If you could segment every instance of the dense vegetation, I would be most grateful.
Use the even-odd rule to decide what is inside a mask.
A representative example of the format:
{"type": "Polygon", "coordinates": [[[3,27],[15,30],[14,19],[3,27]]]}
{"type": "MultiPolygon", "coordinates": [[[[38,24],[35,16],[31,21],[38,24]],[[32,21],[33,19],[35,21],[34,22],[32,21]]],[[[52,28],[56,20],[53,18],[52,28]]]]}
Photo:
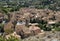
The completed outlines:
{"type": "Polygon", "coordinates": [[[10,11],[14,11],[15,9],[15,11],[20,9],[18,8],[25,7],[30,7],[31,9],[31,7],[43,9],[44,8],[55,10],[60,10],[60,0],[1,0],[0,2],[0,6],[1,10],[5,12],[6,13],[10,11]]]}

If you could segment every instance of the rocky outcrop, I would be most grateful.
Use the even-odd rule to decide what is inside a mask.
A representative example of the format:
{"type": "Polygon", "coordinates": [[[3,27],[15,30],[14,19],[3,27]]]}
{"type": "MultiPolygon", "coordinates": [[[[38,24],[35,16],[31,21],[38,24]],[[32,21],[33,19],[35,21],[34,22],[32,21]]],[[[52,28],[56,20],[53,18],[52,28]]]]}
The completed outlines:
{"type": "Polygon", "coordinates": [[[15,30],[17,34],[21,36],[21,38],[25,38],[29,36],[30,36],[31,33],[28,28],[24,25],[16,25],[15,30]]]}
{"type": "Polygon", "coordinates": [[[29,27],[29,31],[30,30],[32,34],[36,35],[40,33],[41,33],[41,29],[37,26],[33,25],[29,27]]]}
{"type": "Polygon", "coordinates": [[[24,25],[19,24],[21,25],[16,25],[15,30],[17,34],[21,36],[21,38],[26,38],[33,35],[33,36],[38,34],[42,32],[41,31],[39,27],[32,25],[34,26],[29,26],[29,28],[24,25]]]}

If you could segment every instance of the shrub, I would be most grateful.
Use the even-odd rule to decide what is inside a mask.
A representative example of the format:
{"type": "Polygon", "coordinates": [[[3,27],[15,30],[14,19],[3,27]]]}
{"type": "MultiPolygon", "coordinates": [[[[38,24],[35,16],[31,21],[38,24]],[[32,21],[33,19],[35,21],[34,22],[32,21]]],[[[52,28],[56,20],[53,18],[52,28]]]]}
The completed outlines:
{"type": "Polygon", "coordinates": [[[21,41],[21,39],[16,38],[12,36],[8,39],[5,40],[10,41],[21,41]]]}
{"type": "Polygon", "coordinates": [[[60,28],[55,27],[54,29],[57,31],[60,31],[60,28]]]}
{"type": "Polygon", "coordinates": [[[2,36],[0,36],[0,41],[5,41],[5,38],[2,36]]]}
{"type": "Polygon", "coordinates": [[[4,38],[6,37],[0,36],[0,41],[21,41],[21,39],[18,39],[12,36],[8,39],[4,38]]]}

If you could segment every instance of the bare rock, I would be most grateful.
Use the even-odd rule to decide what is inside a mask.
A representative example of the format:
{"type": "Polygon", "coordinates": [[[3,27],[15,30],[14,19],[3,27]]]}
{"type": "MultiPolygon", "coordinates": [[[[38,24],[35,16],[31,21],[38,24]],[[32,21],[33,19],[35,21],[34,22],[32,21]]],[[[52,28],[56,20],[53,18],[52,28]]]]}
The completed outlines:
{"type": "Polygon", "coordinates": [[[31,34],[31,33],[28,28],[24,25],[16,25],[15,30],[17,34],[21,36],[21,38],[25,38],[30,36],[31,34]]]}
{"type": "Polygon", "coordinates": [[[38,35],[36,34],[41,33],[41,31],[39,27],[37,26],[32,25],[32,26],[29,27],[29,29],[34,35],[38,35]]]}

